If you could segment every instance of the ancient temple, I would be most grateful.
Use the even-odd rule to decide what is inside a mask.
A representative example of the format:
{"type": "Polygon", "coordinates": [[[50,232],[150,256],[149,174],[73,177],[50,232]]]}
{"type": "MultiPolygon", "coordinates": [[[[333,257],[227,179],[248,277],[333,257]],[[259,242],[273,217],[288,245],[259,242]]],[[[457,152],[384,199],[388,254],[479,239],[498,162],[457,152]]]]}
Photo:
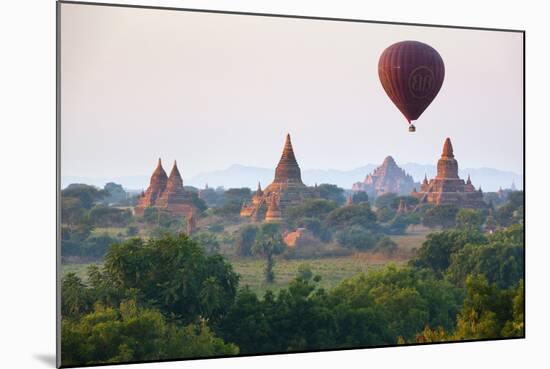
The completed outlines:
{"type": "Polygon", "coordinates": [[[190,199],[189,195],[183,186],[183,180],[177,166],[175,161],[169,176],[167,176],[162,166],[161,159],[159,158],[157,166],[151,177],[150,184],[146,191],[142,193],[138,200],[138,204],[134,209],[135,215],[142,216],[146,208],[150,207],[154,207],[175,215],[187,216],[187,218],[191,217],[195,210],[195,208],[190,199]]]}
{"type": "Polygon", "coordinates": [[[281,157],[275,171],[275,176],[273,182],[262,191],[260,184],[258,184],[258,189],[252,198],[251,202],[243,205],[240,214],[243,217],[249,217],[254,220],[261,220],[265,211],[267,219],[270,207],[276,207],[278,212],[280,212],[280,217],[284,217],[285,211],[289,206],[301,203],[305,199],[314,197],[313,191],[302,182],[301,175],[301,171],[296,159],[289,134],[287,134],[286,139],[281,157]]]}
{"type": "Polygon", "coordinates": [[[415,188],[410,195],[418,198],[420,203],[432,203],[437,205],[446,204],[450,204],[465,208],[486,208],[481,189],[477,190],[474,188],[469,175],[466,182],[458,177],[458,163],[454,156],[451,140],[447,138],[444,144],[442,154],[437,164],[437,174],[435,178],[429,180],[425,177],[420,187],[420,192],[415,188]]]}
{"type": "Polygon", "coordinates": [[[157,166],[152,175],[150,180],[150,184],[146,191],[140,195],[137,205],[134,210],[136,215],[143,215],[144,209],[150,206],[154,206],[157,200],[165,190],[167,184],[168,178],[166,173],[162,166],[161,160],[159,157],[158,161],[157,166]]]}
{"type": "Polygon", "coordinates": [[[368,174],[363,182],[358,182],[353,184],[352,189],[354,191],[364,191],[371,197],[379,196],[390,192],[402,195],[409,194],[416,185],[412,177],[396,164],[395,160],[391,156],[387,156],[384,160],[381,166],[377,167],[371,174],[368,174]]]}

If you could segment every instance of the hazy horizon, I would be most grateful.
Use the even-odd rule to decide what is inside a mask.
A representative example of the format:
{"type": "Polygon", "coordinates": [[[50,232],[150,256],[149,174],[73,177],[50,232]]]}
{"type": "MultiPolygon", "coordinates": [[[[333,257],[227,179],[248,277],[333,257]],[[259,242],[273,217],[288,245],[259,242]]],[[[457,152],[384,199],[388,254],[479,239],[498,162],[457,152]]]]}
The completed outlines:
{"type": "Polygon", "coordinates": [[[116,177],[136,175],[150,175],[160,156],[167,172],[175,159],[185,179],[236,165],[273,169],[279,160],[286,132],[290,132],[297,158],[302,170],[321,169],[351,170],[370,164],[379,164],[390,154],[399,163],[437,164],[445,137],[451,137],[460,168],[491,168],[523,174],[523,34],[516,33],[308,20],[61,4],[61,164],[62,176],[89,177],[116,177]],[[417,133],[409,134],[404,118],[382,90],[377,73],[378,57],[385,47],[404,39],[414,39],[428,43],[440,51],[446,67],[446,78],[439,95],[416,123],[417,133]]]}

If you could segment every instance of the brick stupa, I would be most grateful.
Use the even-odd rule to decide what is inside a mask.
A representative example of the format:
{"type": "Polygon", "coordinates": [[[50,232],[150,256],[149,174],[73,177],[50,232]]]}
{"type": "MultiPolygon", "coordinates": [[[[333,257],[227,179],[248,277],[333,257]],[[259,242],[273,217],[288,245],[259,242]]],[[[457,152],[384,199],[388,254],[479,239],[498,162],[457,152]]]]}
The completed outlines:
{"type": "Polygon", "coordinates": [[[150,184],[146,191],[139,197],[138,204],[134,209],[134,213],[138,216],[142,216],[146,208],[150,207],[154,207],[174,215],[180,215],[188,218],[193,216],[195,209],[188,195],[183,186],[183,180],[175,162],[168,178],[162,166],[161,159],[159,159],[157,166],[151,177],[150,184]]]}
{"type": "Polygon", "coordinates": [[[386,193],[394,193],[402,195],[408,194],[412,191],[416,184],[411,176],[398,166],[392,156],[388,156],[384,160],[381,166],[377,167],[371,174],[368,174],[363,182],[358,182],[353,184],[352,189],[354,191],[365,191],[370,197],[374,197],[382,195],[386,193]]]}
{"type": "Polygon", "coordinates": [[[289,134],[287,134],[285,143],[281,157],[275,171],[275,176],[273,182],[263,190],[258,184],[258,189],[252,198],[251,203],[243,204],[240,214],[243,217],[249,217],[254,220],[262,220],[261,217],[264,212],[273,202],[272,198],[276,198],[277,211],[284,217],[286,210],[289,206],[301,203],[305,199],[313,197],[313,191],[302,182],[301,175],[301,171],[296,159],[289,134]]]}
{"type": "Polygon", "coordinates": [[[435,178],[429,180],[425,177],[419,192],[414,189],[411,195],[419,199],[419,203],[430,203],[438,205],[447,204],[451,204],[463,208],[486,208],[481,189],[477,190],[474,188],[469,175],[466,182],[458,176],[458,163],[454,156],[453,148],[450,138],[446,138],[443,148],[442,154],[437,164],[437,174],[435,178]]]}

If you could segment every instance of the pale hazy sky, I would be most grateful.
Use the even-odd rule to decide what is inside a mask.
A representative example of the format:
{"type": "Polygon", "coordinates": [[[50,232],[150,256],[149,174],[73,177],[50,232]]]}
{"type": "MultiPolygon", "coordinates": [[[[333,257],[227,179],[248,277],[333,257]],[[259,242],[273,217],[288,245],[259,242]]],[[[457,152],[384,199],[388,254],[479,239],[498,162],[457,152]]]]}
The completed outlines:
{"type": "Polygon", "coordinates": [[[163,157],[167,171],[176,158],[184,178],[236,164],[273,168],[279,159],[286,132],[290,132],[299,164],[305,169],[351,169],[370,163],[380,163],[386,155],[392,155],[398,163],[413,162],[435,164],[440,155],[444,137],[451,137],[460,168],[489,167],[523,173],[523,138],[522,117],[523,75],[522,34],[516,33],[230,15],[61,4],[61,122],[62,176],[102,177],[151,174],[158,157],[163,157]],[[446,75],[441,92],[416,123],[417,133],[408,133],[405,119],[385,94],[378,79],[377,67],[379,55],[388,45],[403,40],[416,40],[427,43],[439,51],[445,63],[446,75]]]}

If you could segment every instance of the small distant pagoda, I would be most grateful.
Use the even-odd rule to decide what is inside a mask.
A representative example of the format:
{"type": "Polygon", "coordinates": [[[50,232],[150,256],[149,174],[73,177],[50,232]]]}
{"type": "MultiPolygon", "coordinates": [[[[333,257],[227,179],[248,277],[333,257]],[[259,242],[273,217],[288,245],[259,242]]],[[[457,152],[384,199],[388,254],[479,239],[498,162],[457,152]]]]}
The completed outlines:
{"type": "Polygon", "coordinates": [[[250,203],[244,203],[239,214],[243,217],[248,217],[254,220],[261,220],[265,210],[265,221],[269,216],[269,208],[277,207],[277,212],[280,212],[280,218],[284,217],[286,211],[289,206],[301,203],[306,199],[314,197],[313,191],[302,182],[301,175],[301,171],[296,159],[289,134],[287,134],[285,143],[281,157],[275,171],[275,176],[273,182],[262,191],[260,184],[250,203]]]}
{"type": "Polygon", "coordinates": [[[279,222],[282,220],[282,216],[281,212],[279,208],[279,202],[276,194],[273,194],[270,198],[269,203],[266,214],[265,219],[266,222],[279,222]]]}
{"type": "Polygon", "coordinates": [[[430,203],[438,205],[447,204],[451,204],[463,208],[484,208],[487,206],[483,200],[483,194],[480,187],[477,191],[472,183],[469,174],[466,182],[458,177],[458,163],[454,156],[452,144],[450,138],[446,138],[443,148],[442,154],[437,164],[437,174],[435,178],[428,180],[426,175],[421,185],[420,191],[413,189],[411,196],[418,198],[420,203],[430,203]]]}
{"type": "Polygon", "coordinates": [[[139,197],[137,206],[133,209],[136,216],[143,216],[146,208],[153,207],[167,212],[171,214],[184,216],[188,219],[193,216],[195,209],[188,192],[183,188],[183,180],[177,166],[176,160],[168,177],[162,166],[160,157],[156,168],[151,177],[150,184],[146,191],[139,197]]]}
{"type": "Polygon", "coordinates": [[[399,215],[403,215],[407,214],[412,210],[411,208],[404,199],[400,199],[400,200],[396,213],[399,215]]]}

